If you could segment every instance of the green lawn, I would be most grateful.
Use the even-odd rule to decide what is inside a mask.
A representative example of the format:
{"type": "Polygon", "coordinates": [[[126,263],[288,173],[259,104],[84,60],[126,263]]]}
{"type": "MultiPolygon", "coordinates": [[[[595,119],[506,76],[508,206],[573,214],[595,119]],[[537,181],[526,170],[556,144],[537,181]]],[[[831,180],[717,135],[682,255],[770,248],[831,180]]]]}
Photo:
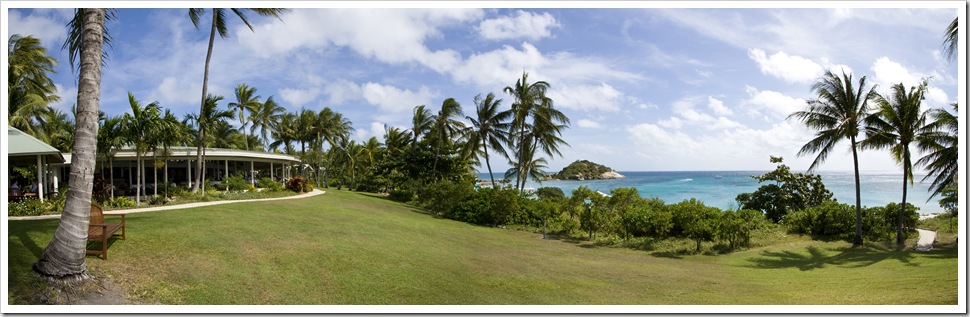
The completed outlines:
{"type": "MultiPolygon", "coordinates": [[[[682,256],[543,239],[534,233],[476,226],[430,216],[410,207],[367,194],[329,190],[327,194],[309,198],[132,214],[127,217],[127,240],[115,240],[109,249],[109,260],[88,256],[89,270],[122,286],[135,301],[169,304],[852,304],[958,304],[958,261],[956,248],[950,247],[922,253],[868,247],[852,249],[848,243],[787,239],[783,243],[726,255],[682,256]]],[[[58,220],[9,221],[9,302],[14,303],[37,287],[29,269],[49,240],[58,220]]]]}

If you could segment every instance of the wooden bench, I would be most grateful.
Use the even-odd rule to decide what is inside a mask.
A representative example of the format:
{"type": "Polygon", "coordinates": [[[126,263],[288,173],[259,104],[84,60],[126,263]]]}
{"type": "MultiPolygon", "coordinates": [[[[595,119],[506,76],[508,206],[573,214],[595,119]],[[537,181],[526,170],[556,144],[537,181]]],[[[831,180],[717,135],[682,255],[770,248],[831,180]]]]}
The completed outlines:
{"type": "Polygon", "coordinates": [[[92,203],[91,208],[88,232],[88,241],[101,243],[101,250],[87,250],[87,254],[92,254],[99,255],[102,259],[107,260],[107,255],[108,239],[116,235],[116,231],[121,230],[120,236],[123,241],[125,238],[125,214],[120,214],[121,218],[121,223],[106,223],[104,220],[104,215],[102,207],[98,204],[92,203]]]}

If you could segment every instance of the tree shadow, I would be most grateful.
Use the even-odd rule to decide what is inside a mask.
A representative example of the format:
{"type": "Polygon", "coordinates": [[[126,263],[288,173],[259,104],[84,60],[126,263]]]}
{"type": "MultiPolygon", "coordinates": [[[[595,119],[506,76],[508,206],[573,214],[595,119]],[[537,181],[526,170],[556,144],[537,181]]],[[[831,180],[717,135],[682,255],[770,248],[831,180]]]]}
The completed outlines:
{"type": "Polygon", "coordinates": [[[762,251],[759,257],[749,259],[750,267],[772,269],[795,268],[804,271],[820,269],[830,265],[852,268],[866,267],[890,259],[898,261],[908,266],[919,266],[919,263],[912,262],[913,254],[904,248],[891,249],[871,245],[854,248],[848,247],[823,250],[814,246],[806,247],[807,254],[788,250],[784,251],[762,251]],[[830,255],[833,251],[837,254],[830,255]]]}

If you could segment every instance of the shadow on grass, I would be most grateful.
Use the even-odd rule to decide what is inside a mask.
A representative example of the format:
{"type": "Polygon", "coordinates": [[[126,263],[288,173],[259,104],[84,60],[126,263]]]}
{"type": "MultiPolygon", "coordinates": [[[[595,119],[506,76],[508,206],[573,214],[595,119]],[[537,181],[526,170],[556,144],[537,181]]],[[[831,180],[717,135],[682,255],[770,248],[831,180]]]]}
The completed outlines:
{"type": "Polygon", "coordinates": [[[864,247],[853,248],[849,247],[824,250],[814,246],[807,247],[806,252],[786,251],[762,251],[759,257],[748,259],[752,263],[749,267],[771,269],[794,268],[805,271],[824,268],[829,265],[853,268],[866,267],[887,260],[895,260],[903,263],[908,266],[920,266],[912,261],[914,257],[911,251],[903,248],[899,249],[891,249],[873,245],[868,245],[864,247]]]}

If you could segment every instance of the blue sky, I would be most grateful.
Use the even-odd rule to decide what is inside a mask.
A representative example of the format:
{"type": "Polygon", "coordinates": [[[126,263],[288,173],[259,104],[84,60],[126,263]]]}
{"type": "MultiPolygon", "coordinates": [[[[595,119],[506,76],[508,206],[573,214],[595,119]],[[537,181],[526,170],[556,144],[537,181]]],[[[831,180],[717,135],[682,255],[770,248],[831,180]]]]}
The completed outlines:
{"type": "MultiPolygon", "coordinates": [[[[796,152],[814,133],[785,116],[804,107],[814,80],[826,70],[844,70],[879,85],[878,92],[886,92],[892,83],[915,84],[922,77],[930,77],[926,107],[941,107],[965,98],[958,82],[959,59],[950,63],[940,54],[944,27],[966,7],[964,2],[936,3],[936,9],[922,2],[890,4],[898,8],[826,8],[838,2],[801,3],[813,9],[788,9],[790,3],[757,3],[760,8],[605,8],[593,9],[527,8],[335,9],[297,8],[283,16],[283,21],[252,16],[254,33],[232,17],[230,39],[216,39],[208,90],[232,100],[234,87],[241,82],[253,86],[264,99],[271,96],[290,111],[330,107],[352,120],[358,141],[383,134],[383,124],[409,128],[412,107],[423,104],[437,110],[445,98],[453,97],[462,104],[467,115],[474,114],[473,96],[492,92],[504,99],[502,104],[508,108],[513,100],[501,88],[513,85],[525,70],[531,80],[543,80],[551,84],[549,95],[573,123],[562,137],[571,145],[562,149],[564,156],[550,160],[550,171],[556,171],[574,160],[587,159],[624,171],[655,170],[772,170],[768,155],[784,156],[787,164],[798,171],[806,169],[814,157],[796,157],[796,152]]],[[[194,28],[184,8],[173,9],[118,9],[116,20],[107,25],[115,40],[102,80],[102,110],[113,116],[128,111],[127,91],[144,103],[156,101],[179,115],[198,111],[208,31],[194,28]]],[[[76,86],[64,51],[60,50],[71,9],[9,9],[4,2],[4,39],[15,33],[37,36],[59,62],[55,81],[64,100],[53,106],[69,110],[76,97],[76,86]]],[[[862,170],[898,171],[887,152],[871,151],[862,153],[860,163],[862,170]]],[[[852,170],[851,155],[845,142],[819,170],[852,170]]],[[[620,3],[613,6],[671,5],[662,3],[620,3]]],[[[504,162],[492,162],[496,172],[508,168],[504,162]]],[[[31,2],[14,2],[13,6],[32,6],[31,2]]],[[[295,3],[299,6],[317,6],[321,3],[295,3]]]]}

